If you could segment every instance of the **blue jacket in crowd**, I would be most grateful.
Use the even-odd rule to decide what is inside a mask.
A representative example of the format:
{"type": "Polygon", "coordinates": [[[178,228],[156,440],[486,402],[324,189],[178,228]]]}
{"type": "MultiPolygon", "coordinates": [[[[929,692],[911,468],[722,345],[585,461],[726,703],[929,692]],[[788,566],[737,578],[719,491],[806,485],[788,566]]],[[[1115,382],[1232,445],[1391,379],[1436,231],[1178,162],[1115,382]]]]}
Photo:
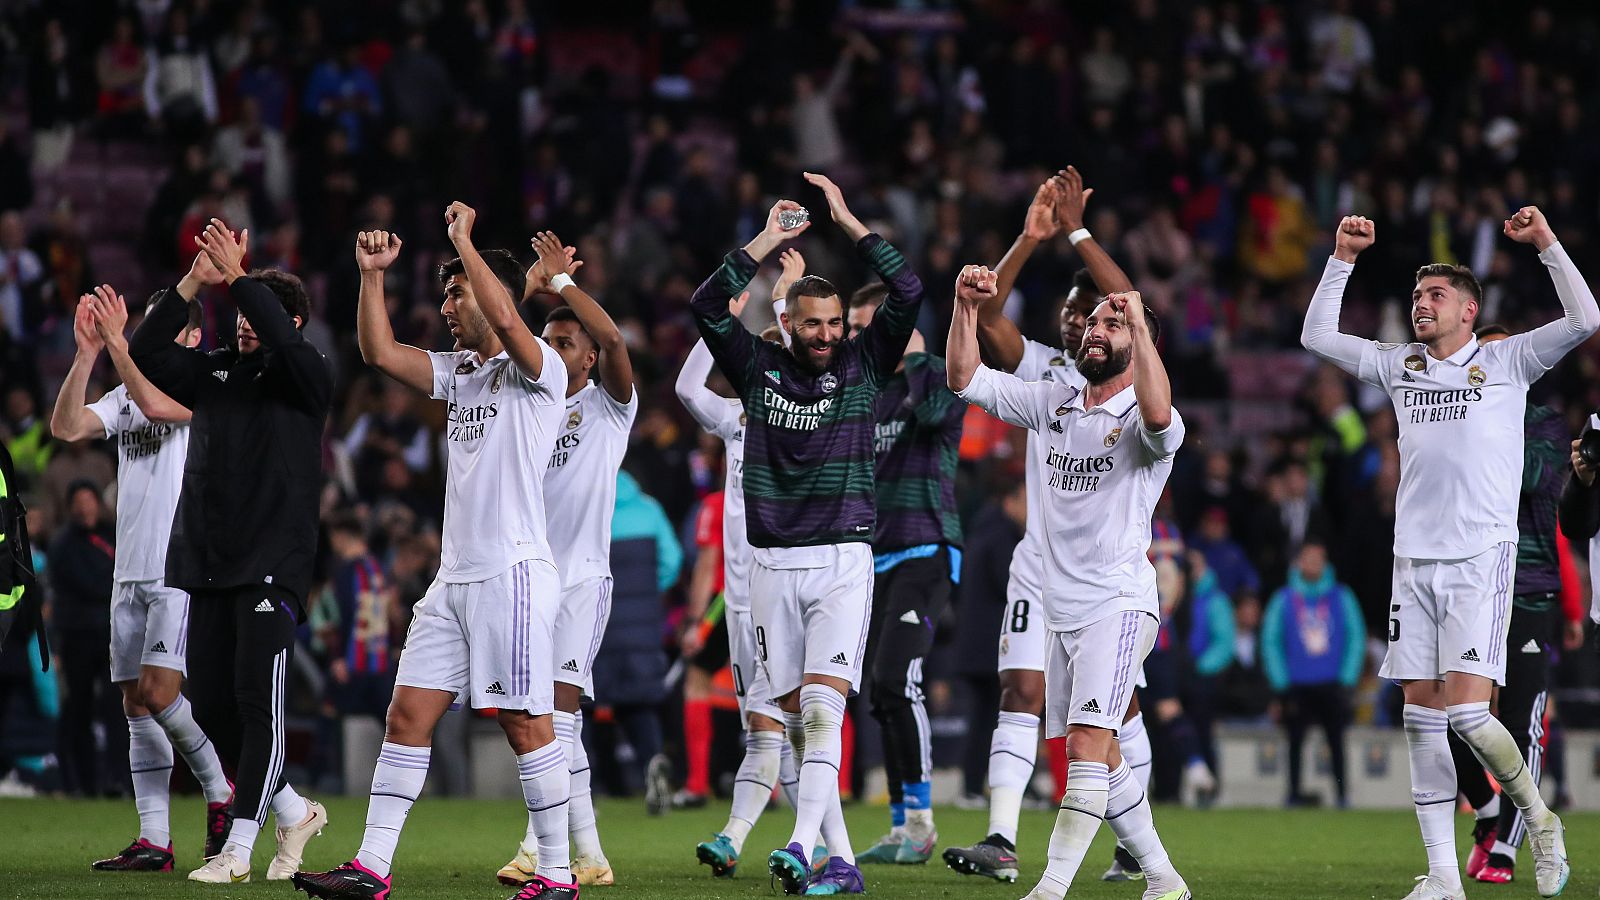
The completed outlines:
{"type": "Polygon", "coordinates": [[[1336,581],[1332,566],[1325,566],[1319,581],[1307,583],[1296,567],[1290,570],[1288,584],[1274,593],[1264,613],[1260,644],[1264,671],[1274,691],[1282,693],[1292,687],[1336,683],[1353,688],[1360,676],[1364,654],[1365,632],[1364,620],[1352,590],[1336,581]]]}

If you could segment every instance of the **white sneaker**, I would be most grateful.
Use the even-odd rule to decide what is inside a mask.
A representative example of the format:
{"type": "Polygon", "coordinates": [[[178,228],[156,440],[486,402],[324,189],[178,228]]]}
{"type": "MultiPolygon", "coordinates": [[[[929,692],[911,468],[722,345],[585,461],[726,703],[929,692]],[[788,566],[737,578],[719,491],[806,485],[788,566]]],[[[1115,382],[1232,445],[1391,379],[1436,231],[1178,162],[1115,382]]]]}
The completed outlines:
{"type": "Polygon", "coordinates": [[[1192,895],[1185,883],[1180,882],[1176,888],[1165,890],[1158,888],[1147,888],[1141,900],[1192,900],[1192,895]]]}
{"type": "Polygon", "coordinates": [[[300,869],[305,847],[312,837],[321,834],[322,830],[328,823],[328,816],[325,807],[313,800],[305,799],[310,814],[301,823],[287,827],[276,828],[277,842],[276,852],[268,868],[266,877],[268,881],[286,881],[300,869]]]}
{"type": "Polygon", "coordinates": [[[196,882],[218,884],[245,883],[251,880],[251,865],[225,849],[224,851],[206,861],[203,866],[189,873],[188,880],[196,882]]]}
{"type": "Polygon", "coordinates": [[[1530,825],[1527,830],[1528,841],[1535,865],[1536,888],[1541,897],[1554,897],[1562,892],[1570,876],[1570,872],[1564,840],[1564,825],[1554,812],[1547,812],[1545,820],[1536,828],[1530,825]]]}
{"type": "Polygon", "coordinates": [[[614,885],[614,871],[605,857],[579,856],[572,860],[570,868],[575,882],[580,885],[614,885]]]}
{"type": "Polygon", "coordinates": [[[1184,768],[1182,787],[1183,792],[1188,798],[1187,806],[1209,807],[1215,797],[1218,785],[1215,776],[1205,762],[1197,759],[1184,768]]]}
{"type": "Polygon", "coordinates": [[[532,880],[537,873],[538,858],[536,852],[530,852],[520,846],[514,858],[498,871],[497,880],[502,884],[507,886],[518,887],[532,880]]]}
{"type": "Polygon", "coordinates": [[[1452,889],[1448,887],[1431,875],[1416,877],[1417,884],[1403,900],[1465,900],[1464,889],[1459,886],[1452,889]]]}

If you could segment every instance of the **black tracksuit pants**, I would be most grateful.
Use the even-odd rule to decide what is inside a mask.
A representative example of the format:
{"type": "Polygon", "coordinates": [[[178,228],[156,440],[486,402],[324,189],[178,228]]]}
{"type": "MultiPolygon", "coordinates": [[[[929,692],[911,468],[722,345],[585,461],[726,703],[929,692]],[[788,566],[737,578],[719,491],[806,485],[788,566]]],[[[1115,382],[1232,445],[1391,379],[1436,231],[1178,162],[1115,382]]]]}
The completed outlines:
{"type": "Polygon", "coordinates": [[[903,803],[903,784],[931,779],[931,736],[922,687],[922,663],[932,648],[935,629],[952,592],[951,565],[948,548],[942,548],[930,557],[904,560],[884,574],[876,575],[867,646],[867,692],[871,713],[880,725],[890,802],[903,803]]]}
{"type": "Polygon", "coordinates": [[[199,724],[216,744],[223,759],[236,765],[233,814],[264,826],[272,797],[282,785],[285,759],[285,696],[300,606],[293,594],[272,585],[262,584],[229,589],[191,591],[187,688],[199,724]]]}

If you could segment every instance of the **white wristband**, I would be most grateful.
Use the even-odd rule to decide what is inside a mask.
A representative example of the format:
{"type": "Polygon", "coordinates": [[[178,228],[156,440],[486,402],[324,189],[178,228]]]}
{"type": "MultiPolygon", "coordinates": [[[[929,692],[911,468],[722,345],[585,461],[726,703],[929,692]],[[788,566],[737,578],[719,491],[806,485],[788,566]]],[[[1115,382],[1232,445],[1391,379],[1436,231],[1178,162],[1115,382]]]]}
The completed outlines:
{"type": "Polygon", "coordinates": [[[565,273],[559,273],[550,279],[549,284],[550,289],[559,296],[566,287],[575,285],[574,279],[569,275],[565,273]]]}
{"type": "Polygon", "coordinates": [[[1068,238],[1069,242],[1074,246],[1078,245],[1082,241],[1088,239],[1092,236],[1090,230],[1084,227],[1081,227],[1069,233],[1068,238]]]}

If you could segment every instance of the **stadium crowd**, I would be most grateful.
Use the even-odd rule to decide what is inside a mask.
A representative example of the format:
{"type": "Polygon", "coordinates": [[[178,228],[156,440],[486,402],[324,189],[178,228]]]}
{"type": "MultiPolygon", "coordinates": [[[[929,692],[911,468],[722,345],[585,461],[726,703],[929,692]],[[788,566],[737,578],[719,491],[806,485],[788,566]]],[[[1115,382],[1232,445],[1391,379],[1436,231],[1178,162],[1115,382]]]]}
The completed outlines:
{"type": "MultiPolygon", "coordinates": [[[[1399,454],[1388,400],[1299,350],[1300,323],[1341,215],[1370,215],[1383,235],[1353,279],[1344,309],[1348,331],[1403,341],[1413,268],[1421,259],[1468,264],[1485,284],[1485,320],[1519,331],[1557,308],[1540,264],[1498,236],[1508,210],[1537,203],[1582,271],[1600,272],[1600,148],[1591,104],[1600,16],[1466,3],[1447,10],[1392,1],[916,4],[633,2],[630,30],[598,11],[509,0],[350,2],[58,0],[0,12],[0,272],[0,430],[29,496],[58,666],[44,676],[19,643],[0,655],[0,762],[18,765],[6,783],[85,793],[125,791],[127,733],[105,667],[115,467],[104,443],[52,440],[48,410],[73,355],[72,316],[79,295],[108,279],[132,301],[173,282],[187,268],[193,237],[212,215],[251,232],[253,263],[301,273],[315,303],[309,335],[336,366],[338,390],[325,448],[324,556],[292,702],[309,736],[294,761],[314,773],[338,773],[339,717],[383,715],[407,621],[439,563],[444,412],[365,368],[356,349],[354,233],[379,228],[406,238],[409,266],[386,281],[398,338],[424,348],[448,349],[434,267],[452,256],[438,214],[458,196],[479,205],[485,246],[507,246],[530,264],[529,236],[551,228],[577,245],[583,282],[623,328],[642,399],[623,469],[616,528],[656,541],[661,565],[639,606],[615,611],[606,644],[632,668],[596,691],[601,785],[619,794],[640,788],[646,759],[680,744],[674,677],[700,498],[720,485],[720,444],[698,432],[671,387],[695,336],[688,296],[726,250],[751,238],[779,195],[823,209],[798,172],[825,171],[847,189],[858,214],[902,249],[931,291],[920,330],[943,336],[959,267],[999,262],[1038,184],[1070,162],[1093,190],[1085,222],[1164,322],[1162,348],[1190,432],[1156,525],[1167,619],[1159,647],[1185,675],[1177,700],[1156,712],[1163,734],[1195,732],[1196,759],[1168,759],[1168,772],[1216,762],[1209,738],[1216,721],[1280,721],[1303,735],[1307,686],[1281,645],[1273,598],[1284,586],[1347,584],[1350,648],[1324,694],[1358,720],[1395,725],[1399,698],[1374,678],[1386,627],[1399,454]],[[164,166],[142,209],[75,188],[73,168],[118,156],[164,166]],[[113,223],[138,252],[108,253],[113,223]]],[[[981,793],[987,742],[945,739],[991,726],[1006,561],[1019,536],[1021,433],[971,412],[961,454],[968,569],[927,671],[942,760],[965,765],[967,793],[981,793]]],[[[1064,234],[1034,254],[1006,307],[1027,334],[1053,341],[1056,306],[1080,264],[1064,234]]],[[[1559,718],[1595,725],[1597,668],[1582,643],[1582,559],[1565,577],[1566,624],[1554,680],[1559,718]]],[[[1530,401],[1554,408],[1572,436],[1600,402],[1600,352],[1592,341],[1534,386],[1530,401]]],[[[814,234],[802,243],[810,266],[852,289],[867,279],[846,245],[814,234]]],[[[232,310],[210,296],[205,347],[231,339],[232,310]]],[[[555,300],[535,294],[523,314],[539,321],[555,300]]],[[[771,319],[758,302],[744,318],[757,331],[771,319]]]]}

